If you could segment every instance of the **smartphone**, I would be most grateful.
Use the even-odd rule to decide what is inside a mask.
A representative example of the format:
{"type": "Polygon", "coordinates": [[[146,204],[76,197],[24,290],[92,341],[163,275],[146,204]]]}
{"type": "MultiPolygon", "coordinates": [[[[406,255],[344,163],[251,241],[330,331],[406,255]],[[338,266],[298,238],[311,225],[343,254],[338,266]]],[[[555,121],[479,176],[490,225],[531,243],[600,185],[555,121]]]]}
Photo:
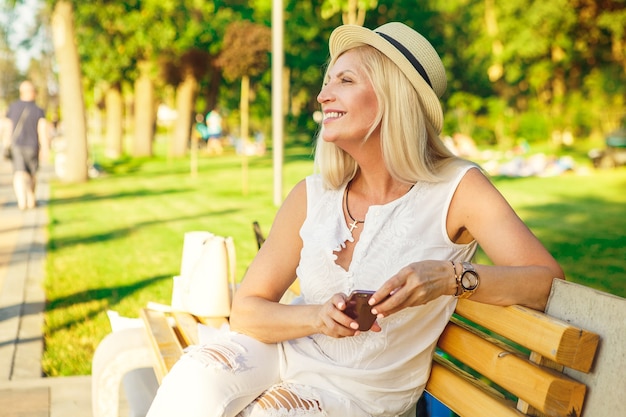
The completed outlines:
{"type": "Polygon", "coordinates": [[[358,331],[369,331],[376,319],[375,315],[371,313],[372,306],[367,303],[371,297],[376,291],[362,290],[355,290],[349,295],[344,313],[355,320],[359,325],[358,331]]]}

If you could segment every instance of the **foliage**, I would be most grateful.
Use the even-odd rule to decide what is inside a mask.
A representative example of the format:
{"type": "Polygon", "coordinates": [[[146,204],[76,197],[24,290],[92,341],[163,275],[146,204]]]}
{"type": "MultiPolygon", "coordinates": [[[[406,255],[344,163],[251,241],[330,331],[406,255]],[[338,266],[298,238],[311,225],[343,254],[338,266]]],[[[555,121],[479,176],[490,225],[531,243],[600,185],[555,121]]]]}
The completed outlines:
{"type": "MultiPolygon", "coordinates": [[[[360,9],[365,26],[372,28],[392,20],[405,22],[425,35],[440,53],[447,69],[449,86],[443,100],[446,110],[446,134],[461,132],[485,141],[494,141],[503,146],[515,142],[519,136],[535,136],[542,140],[569,130],[577,140],[597,137],[613,129],[626,113],[626,3],[622,0],[557,0],[546,2],[515,0],[504,2],[485,0],[414,1],[410,0],[315,0],[308,2],[285,0],[283,13],[285,26],[284,52],[289,86],[285,100],[287,131],[311,133],[317,128],[310,115],[318,108],[316,96],[328,55],[327,42],[331,30],[342,23],[351,12],[360,9]],[[540,128],[532,129],[526,121],[545,115],[540,128]]],[[[182,2],[151,0],[116,2],[99,0],[92,2],[74,2],[82,67],[88,89],[99,83],[132,82],[137,75],[137,62],[147,58],[169,70],[155,75],[158,89],[157,97],[165,97],[168,86],[180,82],[184,68],[196,70],[201,96],[196,107],[200,112],[218,103],[227,110],[236,108],[239,97],[236,84],[224,78],[213,60],[221,53],[227,24],[244,20],[268,27],[272,5],[271,0],[233,1],[186,0],[182,2]]],[[[267,67],[256,77],[258,96],[253,99],[250,112],[258,117],[258,124],[269,126],[270,90],[270,71],[267,67]]]]}
{"type": "Polygon", "coordinates": [[[269,28],[263,25],[256,24],[246,20],[231,22],[226,29],[223,41],[223,48],[217,61],[218,65],[223,68],[225,78],[231,81],[242,78],[244,76],[256,76],[260,74],[268,68],[269,59],[267,55],[271,48],[271,32],[269,28]]]}

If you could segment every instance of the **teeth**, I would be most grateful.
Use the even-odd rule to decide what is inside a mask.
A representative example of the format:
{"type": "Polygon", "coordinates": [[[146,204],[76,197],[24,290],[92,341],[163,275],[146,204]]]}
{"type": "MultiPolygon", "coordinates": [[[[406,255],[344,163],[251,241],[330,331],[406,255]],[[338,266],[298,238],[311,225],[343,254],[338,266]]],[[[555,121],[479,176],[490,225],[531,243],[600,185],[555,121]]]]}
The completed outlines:
{"type": "Polygon", "coordinates": [[[328,112],[324,114],[324,119],[337,118],[338,118],[344,115],[346,113],[334,112],[328,112]]]}

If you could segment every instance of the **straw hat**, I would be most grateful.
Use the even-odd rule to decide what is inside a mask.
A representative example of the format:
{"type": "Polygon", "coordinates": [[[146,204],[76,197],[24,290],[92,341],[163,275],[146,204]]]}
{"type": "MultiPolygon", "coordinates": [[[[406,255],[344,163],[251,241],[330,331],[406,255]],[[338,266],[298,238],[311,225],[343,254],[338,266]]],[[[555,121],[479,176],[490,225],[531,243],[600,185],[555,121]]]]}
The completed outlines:
{"type": "Polygon", "coordinates": [[[372,30],[356,25],[344,25],[335,29],[330,36],[329,45],[331,60],[335,60],[342,52],[364,44],[374,47],[393,61],[407,77],[418,93],[426,115],[437,132],[441,133],[443,122],[443,111],[439,99],[445,91],[447,84],[445,70],[439,56],[428,40],[407,25],[397,22],[390,22],[372,30]]]}

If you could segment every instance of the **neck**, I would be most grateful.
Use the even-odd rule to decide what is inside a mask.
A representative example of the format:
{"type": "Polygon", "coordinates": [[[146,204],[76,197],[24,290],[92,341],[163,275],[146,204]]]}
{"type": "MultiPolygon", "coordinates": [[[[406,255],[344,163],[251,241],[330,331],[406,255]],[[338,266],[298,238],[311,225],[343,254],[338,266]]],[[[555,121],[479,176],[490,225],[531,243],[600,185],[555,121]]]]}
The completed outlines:
{"type": "Polygon", "coordinates": [[[410,190],[413,185],[394,180],[385,170],[385,174],[381,173],[364,175],[360,170],[355,177],[350,182],[348,186],[355,202],[358,200],[365,200],[371,205],[383,205],[400,197],[410,190]]]}

